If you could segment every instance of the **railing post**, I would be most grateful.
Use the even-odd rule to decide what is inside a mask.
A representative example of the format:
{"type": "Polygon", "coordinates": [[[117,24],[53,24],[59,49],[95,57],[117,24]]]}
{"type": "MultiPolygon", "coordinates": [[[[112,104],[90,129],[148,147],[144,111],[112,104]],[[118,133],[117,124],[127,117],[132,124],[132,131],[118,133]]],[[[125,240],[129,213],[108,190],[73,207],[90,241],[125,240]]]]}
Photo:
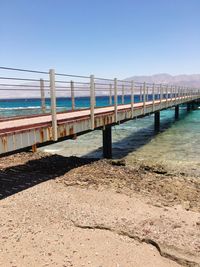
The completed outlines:
{"type": "Polygon", "coordinates": [[[124,104],[124,92],[125,94],[124,83],[122,86],[122,104],[124,104]]]}
{"type": "Polygon", "coordinates": [[[45,101],[45,97],[44,84],[44,80],[42,79],[40,79],[40,86],[41,100],[41,108],[43,113],[45,113],[46,108],[45,101]]]}
{"type": "Polygon", "coordinates": [[[153,109],[153,113],[155,110],[155,83],[153,83],[152,91],[152,95],[153,109]]]}
{"type": "Polygon", "coordinates": [[[112,84],[110,84],[109,87],[109,105],[112,105],[112,84]]]}
{"type": "Polygon", "coordinates": [[[56,104],[56,96],[55,79],[55,71],[54,69],[50,69],[49,73],[50,77],[50,88],[51,102],[51,106],[52,122],[52,136],[54,141],[57,141],[58,137],[57,128],[57,121],[56,104]]]}
{"type": "Polygon", "coordinates": [[[149,89],[149,86],[146,86],[146,102],[148,102],[149,89]]]}
{"type": "Polygon", "coordinates": [[[134,81],[131,81],[131,118],[133,118],[134,112],[134,81]]]}
{"type": "Polygon", "coordinates": [[[115,116],[115,120],[116,124],[118,120],[117,112],[118,104],[118,100],[117,85],[117,78],[115,78],[114,81],[114,106],[115,116]]]}
{"type": "Polygon", "coordinates": [[[94,87],[94,75],[91,75],[90,78],[90,111],[91,125],[91,129],[94,130],[94,112],[95,102],[94,87]]]}
{"type": "Polygon", "coordinates": [[[181,85],[180,90],[180,104],[182,102],[183,94],[183,87],[181,85]]]}
{"type": "Polygon", "coordinates": [[[160,104],[162,101],[163,96],[162,91],[162,84],[160,84],[160,104]]]}
{"type": "Polygon", "coordinates": [[[180,90],[180,102],[182,102],[183,94],[183,87],[181,85],[180,90]]]}
{"type": "Polygon", "coordinates": [[[96,85],[94,81],[94,108],[96,105],[96,85]]]}
{"type": "Polygon", "coordinates": [[[181,88],[181,103],[183,100],[184,92],[183,85],[181,88]]]}
{"type": "Polygon", "coordinates": [[[175,104],[177,104],[177,86],[175,86],[174,90],[175,100],[175,104]]]}
{"type": "Polygon", "coordinates": [[[166,85],[166,108],[168,105],[168,85],[166,85]]]}
{"type": "Polygon", "coordinates": [[[171,101],[171,105],[172,107],[173,97],[173,86],[170,87],[171,92],[170,95],[171,101]]]}
{"type": "Polygon", "coordinates": [[[74,90],[74,82],[72,81],[70,82],[71,92],[71,98],[72,110],[75,110],[75,103],[74,90]]]}
{"type": "Polygon", "coordinates": [[[146,112],[146,84],[144,81],[143,88],[143,114],[147,113],[146,112]]]}
{"type": "Polygon", "coordinates": [[[142,86],[140,86],[140,91],[139,102],[142,102],[142,86]]]}

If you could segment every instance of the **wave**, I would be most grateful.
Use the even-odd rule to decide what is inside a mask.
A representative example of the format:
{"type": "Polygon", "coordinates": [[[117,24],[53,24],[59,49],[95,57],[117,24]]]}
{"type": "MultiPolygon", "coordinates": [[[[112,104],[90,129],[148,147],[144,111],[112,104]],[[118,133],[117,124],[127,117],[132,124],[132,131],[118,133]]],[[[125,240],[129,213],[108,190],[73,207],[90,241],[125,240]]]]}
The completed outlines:
{"type": "MultiPolygon", "coordinates": [[[[25,107],[19,106],[21,107],[0,107],[0,111],[13,110],[13,111],[16,110],[34,110],[38,109],[37,110],[41,109],[41,106],[29,106],[25,107]]],[[[57,106],[57,110],[66,109],[66,110],[70,110],[70,107],[64,106],[57,106]]],[[[51,109],[51,106],[46,106],[46,109],[49,110],[51,109]]],[[[79,109],[85,109],[85,107],[76,107],[79,109]]]]}
{"type": "MultiPolygon", "coordinates": [[[[6,110],[28,110],[41,109],[41,106],[28,106],[26,107],[0,107],[0,110],[3,110],[1,111],[6,110]]],[[[62,109],[67,107],[62,106],[64,107],[57,107],[57,109],[62,109]]],[[[46,106],[46,109],[50,109],[51,108],[50,106],[46,106]]]]}
{"type": "Polygon", "coordinates": [[[30,106],[26,107],[6,107],[4,108],[0,107],[0,110],[20,110],[35,109],[41,109],[41,107],[39,106],[30,106]]]}

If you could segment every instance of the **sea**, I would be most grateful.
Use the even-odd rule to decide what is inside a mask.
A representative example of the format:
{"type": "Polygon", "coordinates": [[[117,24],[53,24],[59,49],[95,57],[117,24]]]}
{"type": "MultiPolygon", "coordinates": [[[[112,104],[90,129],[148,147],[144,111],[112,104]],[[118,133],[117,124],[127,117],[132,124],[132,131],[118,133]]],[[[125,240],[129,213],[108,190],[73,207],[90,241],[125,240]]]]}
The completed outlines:
{"type": "MultiPolygon", "coordinates": [[[[161,125],[159,134],[154,132],[154,115],[150,115],[140,119],[132,120],[122,124],[118,125],[112,127],[113,155],[113,159],[126,159],[127,164],[134,166],[136,161],[146,164],[159,164],[173,170],[177,169],[187,173],[188,171],[194,175],[199,175],[200,171],[200,159],[199,155],[200,151],[200,109],[191,110],[189,113],[183,104],[180,108],[180,116],[178,120],[175,120],[175,113],[173,108],[161,112],[161,125]]],[[[102,158],[102,130],[96,130],[78,137],[77,139],[64,141],[40,148],[42,151],[63,156],[74,156],[92,158],[102,158]]],[[[40,99],[5,99],[0,101],[0,117],[23,116],[42,113],[40,99]]],[[[57,98],[57,105],[58,111],[71,110],[71,102],[70,98],[57,98]]],[[[90,103],[89,97],[77,97],[75,101],[76,108],[81,109],[89,107],[90,103]]],[[[110,98],[102,96],[96,98],[96,106],[107,106],[110,98]]],[[[50,112],[50,99],[46,99],[46,112],[50,112]]],[[[125,96],[124,103],[130,103],[130,96],[125,96]]],[[[134,100],[137,102],[142,99],[137,94],[134,100]]],[[[119,96],[118,103],[120,104],[122,100],[119,96]]],[[[153,98],[149,95],[149,100],[153,98]]]]}

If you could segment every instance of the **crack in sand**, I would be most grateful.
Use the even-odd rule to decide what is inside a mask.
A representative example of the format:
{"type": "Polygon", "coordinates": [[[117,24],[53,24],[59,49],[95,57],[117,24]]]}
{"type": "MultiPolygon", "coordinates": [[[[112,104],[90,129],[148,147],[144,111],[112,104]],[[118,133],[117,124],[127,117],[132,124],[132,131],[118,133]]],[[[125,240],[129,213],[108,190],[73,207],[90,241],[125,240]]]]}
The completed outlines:
{"type": "Polygon", "coordinates": [[[121,236],[125,236],[129,238],[137,241],[140,243],[144,243],[149,244],[155,247],[161,256],[165,258],[169,259],[183,266],[190,267],[199,267],[200,265],[197,263],[193,261],[190,261],[186,259],[182,258],[168,252],[163,248],[155,241],[149,238],[141,238],[138,236],[137,236],[125,231],[113,229],[110,227],[98,224],[94,225],[80,224],[72,220],[71,221],[72,223],[75,227],[83,229],[96,230],[102,230],[109,231],[116,234],[121,236]]]}

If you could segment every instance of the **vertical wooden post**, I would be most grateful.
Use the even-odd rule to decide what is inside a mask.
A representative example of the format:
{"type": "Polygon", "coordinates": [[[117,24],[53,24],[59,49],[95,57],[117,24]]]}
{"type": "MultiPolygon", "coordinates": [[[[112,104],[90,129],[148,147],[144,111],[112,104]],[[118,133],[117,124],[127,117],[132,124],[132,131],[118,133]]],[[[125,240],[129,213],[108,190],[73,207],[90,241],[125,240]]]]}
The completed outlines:
{"type": "Polygon", "coordinates": [[[162,102],[163,98],[163,87],[161,83],[160,85],[160,102],[162,102]]]}
{"type": "Polygon", "coordinates": [[[140,86],[140,91],[139,102],[142,102],[142,86],[140,86]]]}
{"type": "Polygon", "coordinates": [[[124,83],[122,86],[122,104],[124,104],[124,92],[125,94],[124,83]]]}
{"type": "Polygon", "coordinates": [[[144,81],[143,86],[143,114],[147,113],[146,112],[146,84],[144,81]]]}
{"type": "Polygon", "coordinates": [[[180,102],[184,101],[183,100],[182,97],[183,99],[183,87],[180,87],[180,102]]]}
{"type": "Polygon", "coordinates": [[[131,118],[133,118],[134,112],[134,81],[131,81],[131,118]]]}
{"type": "Polygon", "coordinates": [[[168,105],[168,85],[166,85],[166,108],[168,105]]]}
{"type": "Polygon", "coordinates": [[[177,86],[174,87],[174,88],[175,102],[177,105],[177,86]]]}
{"type": "Polygon", "coordinates": [[[50,77],[50,87],[51,103],[51,107],[52,123],[52,136],[54,141],[57,141],[58,137],[57,128],[57,121],[56,104],[56,97],[55,80],[55,71],[54,69],[50,69],[49,73],[50,77]]]}
{"type": "Polygon", "coordinates": [[[109,87],[109,105],[112,105],[112,84],[110,84],[109,87]]]}
{"type": "Polygon", "coordinates": [[[114,104],[115,118],[115,119],[116,124],[118,119],[117,112],[118,104],[118,100],[117,85],[117,78],[115,78],[114,81],[114,104]]]}
{"type": "Polygon", "coordinates": [[[96,84],[94,82],[94,108],[96,105],[96,84]]]}
{"type": "Polygon", "coordinates": [[[41,100],[41,108],[43,113],[45,113],[46,109],[45,101],[45,97],[44,84],[44,80],[42,79],[40,79],[40,86],[41,100]]]}
{"type": "Polygon", "coordinates": [[[171,104],[172,106],[173,94],[173,86],[170,87],[170,92],[171,104]]]}
{"type": "Polygon", "coordinates": [[[146,102],[148,102],[149,90],[149,86],[146,86],[146,102]]]}
{"type": "Polygon", "coordinates": [[[108,158],[108,159],[112,158],[112,127],[111,125],[107,125],[103,127],[103,156],[104,158],[108,158]]]}
{"type": "Polygon", "coordinates": [[[72,110],[75,110],[75,103],[74,90],[74,82],[72,81],[70,82],[71,92],[71,100],[72,110]]]}
{"type": "Polygon", "coordinates": [[[155,110],[155,83],[153,83],[152,92],[152,101],[153,109],[153,113],[155,110]]]}
{"type": "Polygon", "coordinates": [[[94,75],[91,75],[90,78],[90,111],[91,125],[91,129],[94,130],[94,112],[95,102],[94,87],[94,75]]]}

